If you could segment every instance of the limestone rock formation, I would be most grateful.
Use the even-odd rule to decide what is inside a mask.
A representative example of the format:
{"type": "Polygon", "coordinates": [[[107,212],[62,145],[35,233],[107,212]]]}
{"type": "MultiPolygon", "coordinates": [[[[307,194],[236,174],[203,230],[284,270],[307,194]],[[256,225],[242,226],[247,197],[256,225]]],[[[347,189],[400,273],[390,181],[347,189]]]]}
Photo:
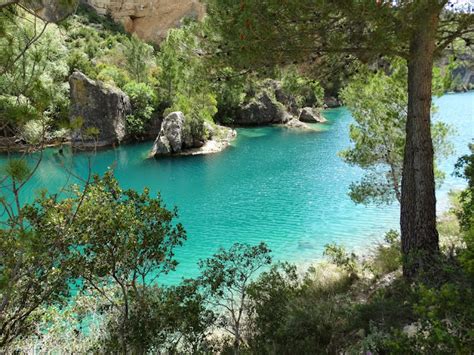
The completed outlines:
{"type": "Polygon", "coordinates": [[[144,139],[155,139],[159,133],[160,132],[163,119],[160,113],[155,112],[149,121],[145,123],[144,132],[143,130],[142,137],[144,139]]]}
{"type": "Polygon", "coordinates": [[[331,96],[324,98],[324,106],[327,108],[334,108],[339,107],[341,106],[341,102],[335,97],[331,96]]]}
{"type": "Polygon", "coordinates": [[[266,89],[259,93],[240,109],[239,114],[235,117],[234,122],[239,125],[260,125],[276,123],[285,123],[291,120],[291,116],[287,111],[285,107],[282,103],[278,102],[274,95],[270,90],[266,89]]]}
{"type": "Polygon", "coordinates": [[[158,43],[166,37],[167,32],[169,28],[179,27],[183,18],[193,18],[200,19],[205,15],[204,6],[197,0],[94,0],[83,0],[100,14],[110,14],[114,20],[123,24],[126,31],[137,34],[142,40],[158,43]]]}
{"type": "Polygon", "coordinates": [[[185,118],[183,112],[172,112],[163,120],[160,132],[154,143],[151,154],[154,156],[159,155],[166,155],[181,152],[184,141],[184,132],[183,134],[185,118]]]}
{"type": "Polygon", "coordinates": [[[474,88],[474,64],[469,65],[464,63],[455,69],[454,69],[452,73],[453,81],[452,89],[456,92],[465,92],[474,88]]]}
{"type": "Polygon", "coordinates": [[[281,82],[276,80],[270,79],[264,80],[264,85],[272,90],[276,99],[279,103],[283,104],[287,110],[291,115],[298,115],[298,105],[294,97],[286,92],[283,87],[281,82]]]}
{"type": "Polygon", "coordinates": [[[205,137],[194,137],[189,131],[186,126],[186,118],[182,112],[172,112],[165,117],[162,123],[160,132],[157,137],[150,153],[150,157],[156,157],[170,155],[193,155],[214,153],[222,150],[228,146],[231,140],[235,138],[236,134],[235,130],[221,126],[214,126],[208,123],[204,123],[205,137]]]}
{"type": "Polygon", "coordinates": [[[308,107],[301,108],[293,94],[285,90],[281,82],[273,79],[267,79],[260,84],[257,88],[247,93],[244,101],[239,108],[233,120],[234,124],[246,126],[255,125],[280,124],[285,124],[297,116],[302,121],[312,123],[321,123],[326,121],[320,114],[318,110],[308,107]]]}
{"type": "Polygon", "coordinates": [[[456,64],[453,69],[450,66],[453,54],[455,53],[447,50],[438,61],[437,65],[441,67],[443,71],[451,70],[451,78],[452,80],[448,89],[455,92],[464,92],[474,89],[474,49],[468,47],[460,52],[456,52],[456,64]]]}
{"type": "Polygon", "coordinates": [[[307,123],[302,122],[296,118],[292,118],[287,124],[286,122],[286,127],[291,128],[302,129],[307,130],[311,130],[312,128],[306,124],[307,123]]]}
{"type": "Polygon", "coordinates": [[[51,22],[55,23],[60,21],[64,19],[75,11],[77,4],[79,0],[66,1],[48,0],[28,0],[30,1],[21,0],[20,3],[27,8],[34,12],[38,17],[47,22],[51,22]]]}
{"type": "Polygon", "coordinates": [[[79,120],[82,124],[73,131],[71,138],[73,145],[87,148],[106,146],[121,142],[126,136],[126,117],[131,111],[131,105],[128,96],[119,89],[111,87],[100,81],[93,81],[79,71],[75,71],[69,78],[71,102],[70,113],[70,119],[74,126],[79,120]]]}
{"type": "Polygon", "coordinates": [[[301,110],[299,117],[299,120],[303,122],[312,123],[323,123],[327,122],[327,121],[316,108],[306,107],[301,110]]]}

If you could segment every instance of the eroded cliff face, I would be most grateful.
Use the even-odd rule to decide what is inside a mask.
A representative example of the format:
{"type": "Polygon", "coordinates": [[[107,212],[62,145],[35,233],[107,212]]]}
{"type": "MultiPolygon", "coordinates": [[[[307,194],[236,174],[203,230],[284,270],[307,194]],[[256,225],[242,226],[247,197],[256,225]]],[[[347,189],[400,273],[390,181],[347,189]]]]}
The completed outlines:
{"type": "Polygon", "coordinates": [[[204,15],[204,6],[197,0],[82,0],[86,3],[93,7],[101,15],[110,14],[114,20],[123,24],[125,28],[128,32],[136,33],[139,37],[146,41],[158,43],[166,37],[168,29],[179,26],[181,22],[184,18],[194,18],[201,19],[204,15]]]}

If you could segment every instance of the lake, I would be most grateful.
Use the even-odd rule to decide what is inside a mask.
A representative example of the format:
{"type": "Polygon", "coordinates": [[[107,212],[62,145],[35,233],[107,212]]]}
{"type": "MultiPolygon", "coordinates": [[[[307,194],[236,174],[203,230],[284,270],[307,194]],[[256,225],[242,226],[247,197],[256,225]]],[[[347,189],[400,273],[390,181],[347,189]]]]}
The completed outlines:
{"type": "MultiPolygon", "coordinates": [[[[348,130],[352,119],[345,107],[326,111],[327,124],[317,126],[316,132],[300,132],[279,127],[247,128],[238,129],[238,137],[228,149],[221,153],[205,156],[168,158],[157,160],[145,159],[153,142],[122,146],[116,149],[101,151],[92,156],[93,171],[100,173],[112,166],[120,183],[125,188],[142,189],[147,186],[155,193],[160,192],[169,207],[178,206],[180,220],[187,231],[188,239],[177,252],[179,264],[177,271],[166,277],[165,283],[176,283],[183,277],[196,276],[198,260],[210,256],[220,247],[229,247],[235,242],[256,244],[263,240],[270,246],[276,259],[302,263],[308,263],[321,257],[325,244],[333,242],[340,243],[353,250],[364,252],[376,241],[382,240],[384,233],[390,229],[398,229],[399,206],[357,206],[347,196],[349,184],[361,176],[362,170],[347,165],[338,156],[339,151],[349,146],[348,130]]],[[[451,124],[457,132],[452,138],[457,153],[441,163],[441,168],[448,174],[444,184],[437,192],[439,212],[448,207],[447,194],[449,190],[463,188],[466,182],[451,175],[457,157],[468,152],[467,144],[474,138],[474,92],[458,94],[449,94],[435,100],[438,109],[435,118],[451,124]]],[[[32,200],[38,188],[46,188],[51,192],[56,192],[63,186],[74,181],[56,159],[57,149],[48,149],[36,174],[24,192],[22,199],[32,200]]],[[[68,154],[68,165],[77,175],[86,175],[89,154],[68,154]]]]}

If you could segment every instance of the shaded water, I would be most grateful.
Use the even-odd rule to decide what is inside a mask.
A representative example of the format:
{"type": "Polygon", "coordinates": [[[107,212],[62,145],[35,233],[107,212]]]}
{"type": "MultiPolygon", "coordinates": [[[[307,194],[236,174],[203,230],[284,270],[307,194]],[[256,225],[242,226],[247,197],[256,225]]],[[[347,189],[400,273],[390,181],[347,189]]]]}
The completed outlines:
{"type": "MultiPolygon", "coordinates": [[[[145,160],[152,142],[123,146],[117,149],[98,152],[92,159],[94,171],[101,173],[112,165],[123,188],[142,189],[147,186],[154,192],[160,191],[168,206],[178,206],[181,221],[188,232],[188,241],[176,252],[180,264],[177,271],[167,277],[167,282],[175,283],[182,277],[196,276],[198,259],[210,256],[220,247],[229,247],[235,242],[255,243],[266,241],[277,259],[300,262],[308,262],[321,257],[325,244],[332,242],[343,243],[349,248],[363,250],[373,242],[382,238],[385,231],[398,227],[399,208],[396,204],[384,207],[354,205],[347,195],[349,184],[361,176],[361,170],[344,164],[336,153],[349,145],[348,128],[352,118],[345,108],[325,112],[329,122],[317,132],[299,132],[277,127],[239,129],[237,139],[230,148],[219,154],[197,157],[168,158],[159,160],[145,160]]],[[[435,101],[439,107],[437,117],[457,128],[457,134],[453,139],[457,153],[440,166],[448,173],[445,185],[438,191],[439,207],[446,207],[448,191],[453,188],[463,188],[464,182],[451,176],[456,157],[467,152],[467,145],[474,136],[474,93],[447,95],[435,101]]],[[[53,193],[67,183],[65,170],[54,159],[57,149],[49,149],[34,179],[30,182],[23,198],[32,199],[37,188],[46,188],[53,193]]],[[[74,172],[83,175],[87,172],[87,154],[79,154],[70,159],[74,172]]]]}

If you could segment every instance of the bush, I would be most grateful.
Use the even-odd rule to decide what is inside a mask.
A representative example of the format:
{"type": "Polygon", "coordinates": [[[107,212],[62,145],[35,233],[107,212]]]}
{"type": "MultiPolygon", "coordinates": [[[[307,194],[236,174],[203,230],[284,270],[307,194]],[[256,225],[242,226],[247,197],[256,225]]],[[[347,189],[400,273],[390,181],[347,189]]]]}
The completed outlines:
{"type": "Polygon", "coordinates": [[[29,144],[35,145],[41,143],[46,133],[47,127],[47,122],[38,120],[31,120],[26,123],[23,127],[22,132],[22,138],[29,144]]]}
{"type": "Polygon", "coordinates": [[[402,264],[402,260],[400,240],[400,236],[398,232],[392,230],[387,232],[385,236],[384,243],[377,246],[373,256],[371,260],[371,266],[372,270],[377,276],[381,276],[394,271],[400,268],[402,264]]]}
{"type": "Polygon", "coordinates": [[[329,244],[325,246],[324,255],[328,257],[330,261],[339,267],[347,272],[351,279],[358,279],[359,265],[356,253],[348,253],[343,246],[339,246],[335,244],[329,244]]]}
{"type": "Polygon", "coordinates": [[[281,78],[283,89],[294,98],[298,107],[315,106],[322,106],[324,97],[324,91],[318,82],[302,75],[298,71],[296,67],[289,67],[282,73],[281,78]]]}
{"type": "Polygon", "coordinates": [[[77,49],[73,49],[68,52],[67,62],[69,69],[69,75],[76,69],[80,71],[90,78],[95,78],[97,75],[97,70],[94,65],[90,60],[88,56],[81,50],[77,49]]]}
{"type": "Polygon", "coordinates": [[[133,136],[138,137],[144,133],[145,126],[151,119],[156,107],[157,101],[156,95],[152,87],[144,83],[138,83],[132,80],[123,87],[124,92],[129,96],[131,102],[133,114],[126,116],[128,130],[133,136]]]}
{"type": "Polygon", "coordinates": [[[100,64],[98,67],[99,72],[97,75],[97,79],[114,85],[120,88],[124,88],[130,81],[130,77],[126,71],[117,67],[113,65],[100,64]]]}
{"type": "Polygon", "coordinates": [[[204,123],[206,121],[213,124],[213,118],[217,111],[217,102],[215,96],[209,93],[193,92],[189,96],[181,93],[177,94],[174,104],[169,108],[165,110],[165,115],[171,112],[182,111],[186,118],[184,130],[197,141],[205,141],[208,137],[208,133],[205,128],[204,123]]]}
{"type": "Polygon", "coordinates": [[[294,353],[300,354],[321,353],[335,353],[342,347],[343,337],[351,318],[352,308],[348,292],[351,282],[347,276],[337,273],[328,278],[328,268],[321,269],[310,268],[301,281],[299,277],[295,266],[287,264],[275,265],[271,270],[262,274],[252,285],[249,290],[252,318],[252,335],[249,341],[252,351],[261,354],[281,353],[285,354],[294,353]],[[320,270],[326,274],[323,278],[320,270]]]}

